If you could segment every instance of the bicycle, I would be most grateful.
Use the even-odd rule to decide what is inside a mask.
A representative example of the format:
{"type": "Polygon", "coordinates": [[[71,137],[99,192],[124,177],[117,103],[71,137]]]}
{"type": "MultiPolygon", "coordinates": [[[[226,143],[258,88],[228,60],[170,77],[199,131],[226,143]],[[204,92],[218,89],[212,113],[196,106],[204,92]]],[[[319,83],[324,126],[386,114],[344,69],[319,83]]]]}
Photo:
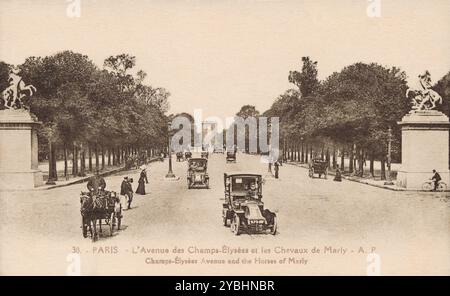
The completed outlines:
{"type": "MultiPolygon", "coordinates": [[[[430,180],[423,183],[422,188],[425,191],[433,191],[434,189],[434,181],[432,180],[430,180]]],[[[445,182],[441,181],[439,181],[438,184],[436,192],[437,191],[441,192],[447,190],[447,185],[445,182]]]]}

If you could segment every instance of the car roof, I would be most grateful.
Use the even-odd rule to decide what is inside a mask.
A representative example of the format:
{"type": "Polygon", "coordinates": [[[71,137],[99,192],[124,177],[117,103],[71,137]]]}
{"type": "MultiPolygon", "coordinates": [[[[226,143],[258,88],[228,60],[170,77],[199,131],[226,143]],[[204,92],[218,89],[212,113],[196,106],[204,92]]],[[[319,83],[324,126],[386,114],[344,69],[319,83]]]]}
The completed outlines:
{"type": "Polygon", "coordinates": [[[189,161],[207,161],[207,159],[203,158],[190,158],[189,161]]]}
{"type": "Polygon", "coordinates": [[[258,177],[262,177],[262,175],[260,174],[258,174],[250,172],[229,172],[224,174],[228,177],[239,176],[249,176],[258,177]]]}

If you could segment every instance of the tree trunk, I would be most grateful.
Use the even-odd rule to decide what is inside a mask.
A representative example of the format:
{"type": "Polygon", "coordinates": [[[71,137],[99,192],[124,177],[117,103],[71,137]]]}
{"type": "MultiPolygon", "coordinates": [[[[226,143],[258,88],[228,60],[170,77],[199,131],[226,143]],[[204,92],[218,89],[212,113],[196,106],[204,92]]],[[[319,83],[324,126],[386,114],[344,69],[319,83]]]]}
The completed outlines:
{"type": "Polygon", "coordinates": [[[353,144],[352,147],[350,149],[349,166],[349,173],[353,173],[354,169],[354,159],[353,144]]]}
{"type": "Polygon", "coordinates": [[[116,166],[117,162],[116,157],[116,153],[114,148],[111,148],[110,150],[110,154],[112,154],[112,162],[113,166],[116,166]]]}
{"type": "Polygon", "coordinates": [[[327,148],[326,150],[326,154],[325,158],[326,156],[326,160],[327,162],[329,168],[330,166],[330,155],[329,148],[327,148]]]}
{"type": "Polygon", "coordinates": [[[382,157],[381,162],[381,180],[386,180],[386,174],[385,163],[385,159],[386,158],[382,157]]]}
{"type": "Polygon", "coordinates": [[[358,164],[359,166],[359,176],[362,177],[364,176],[364,164],[363,160],[364,154],[363,149],[360,149],[359,152],[358,164]]]}
{"type": "Polygon", "coordinates": [[[80,153],[80,171],[78,175],[79,176],[83,177],[86,176],[85,169],[86,169],[85,148],[83,147],[80,153]]]}
{"type": "Polygon", "coordinates": [[[108,166],[111,166],[111,149],[109,148],[107,149],[108,155],[108,166]]]}
{"type": "Polygon", "coordinates": [[[101,150],[102,155],[101,166],[102,170],[104,170],[105,166],[105,150],[103,146],[102,145],[101,150]]]}
{"type": "Polygon", "coordinates": [[[308,163],[308,144],[306,144],[306,145],[305,149],[306,147],[305,156],[305,162],[308,163]]]}
{"type": "Polygon", "coordinates": [[[58,179],[57,175],[56,162],[56,152],[55,145],[50,139],[49,142],[49,154],[48,158],[49,162],[49,170],[48,181],[57,181],[58,179]]]}
{"type": "Polygon", "coordinates": [[[370,174],[372,178],[375,176],[374,173],[374,154],[372,150],[370,153],[370,174]]]}
{"type": "Polygon", "coordinates": [[[67,147],[65,143],[64,144],[64,177],[67,178],[68,176],[68,169],[67,152],[67,147]]]}
{"type": "Polygon", "coordinates": [[[95,148],[95,156],[96,162],[95,167],[96,171],[99,170],[99,154],[98,145],[96,145],[95,148]]]}
{"type": "Polygon", "coordinates": [[[341,159],[340,163],[341,161],[340,168],[341,172],[345,172],[345,150],[346,149],[342,148],[341,153],[341,159]]]}
{"type": "Polygon", "coordinates": [[[92,165],[92,152],[91,145],[89,145],[88,150],[88,168],[91,173],[93,168],[92,165]]]}
{"type": "Polygon", "coordinates": [[[336,169],[337,165],[336,154],[336,148],[334,145],[333,149],[332,164],[333,169],[336,169]]]}
{"type": "Polygon", "coordinates": [[[76,164],[77,160],[76,159],[76,150],[75,145],[73,145],[72,150],[72,175],[75,176],[76,176],[76,164]]]}
{"type": "Polygon", "coordinates": [[[74,151],[74,176],[77,176],[79,171],[78,161],[79,159],[79,154],[78,156],[79,150],[78,148],[75,144],[74,151]]]}
{"type": "Polygon", "coordinates": [[[302,140],[301,149],[301,162],[303,163],[305,162],[304,155],[304,143],[302,140]]]}

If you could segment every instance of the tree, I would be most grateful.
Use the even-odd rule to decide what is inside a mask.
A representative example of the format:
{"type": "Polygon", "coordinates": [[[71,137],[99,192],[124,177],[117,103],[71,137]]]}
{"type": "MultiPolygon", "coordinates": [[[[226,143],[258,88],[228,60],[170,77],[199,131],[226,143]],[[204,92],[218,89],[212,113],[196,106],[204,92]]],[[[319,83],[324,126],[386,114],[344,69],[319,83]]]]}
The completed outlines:
{"type": "Polygon", "coordinates": [[[317,66],[317,61],[313,61],[308,57],[302,57],[302,68],[301,72],[295,71],[290,71],[288,79],[290,83],[295,84],[299,89],[303,97],[308,97],[312,95],[314,91],[316,91],[319,86],[319,82],[317,78],[318,73],[317,66]]]}

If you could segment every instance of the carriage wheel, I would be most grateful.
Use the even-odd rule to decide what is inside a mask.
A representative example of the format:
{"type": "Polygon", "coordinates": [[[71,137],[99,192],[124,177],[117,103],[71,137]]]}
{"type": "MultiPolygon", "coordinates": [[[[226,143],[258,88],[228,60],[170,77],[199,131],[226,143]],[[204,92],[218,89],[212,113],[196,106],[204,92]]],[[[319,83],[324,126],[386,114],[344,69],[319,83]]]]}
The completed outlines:
{"type": "Polygon", "coordinates": [[[240,234],[241,227],[240,226],[240,217],[236,214],[235,214],[232,220],[231,225],[231,230],[236,236],[240,234]]]}
{"type": "Polygon", "coordinates": [[[206,180],[205,184],[206,182],[206,189],[207,189],[211,188],[209,186],[209,180],[210,179],[206,180]]]}
{"type": "Polygon", "coordinates": [[[120,230],[121,226],[121,220],[122,218],[120,214],[117,218],[117,230],[120,230]]]}
{"type": "Polygon", "coordinates": [[[86,225],[84,217],[82,217],[82,234],[84,238],[87,238],[87,225],[86,225]]]}
{"type": "Polygon", "coordinates": [[[113,227],[115,216],[114,218],[114,213],[115,212],[111,213],[110,218],[106,221],[110,223],[107,224],[109,225],[110,235],[111,237],[113,234],[113,228],[115,227],[113,227]]]}
{"type": "Polygon", "coordinates": [[[273,226],[271,228],[270,234],[275,235],[277,232],[277,218],[275,214],[274,213],[273,220],[273,226]]]}

